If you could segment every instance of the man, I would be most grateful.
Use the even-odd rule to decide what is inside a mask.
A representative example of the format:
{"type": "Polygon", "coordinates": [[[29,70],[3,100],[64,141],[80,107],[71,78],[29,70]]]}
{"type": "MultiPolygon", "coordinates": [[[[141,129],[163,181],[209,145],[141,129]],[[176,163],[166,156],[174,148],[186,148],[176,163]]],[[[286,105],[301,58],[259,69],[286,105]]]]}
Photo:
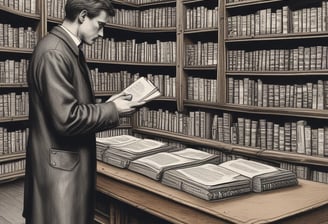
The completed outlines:
{"type": "Polygon", "coordinates": [[[109,100],[105,103],[96,104],[89,80],[89,70],[85,62],[83,54],[79,49],[80,43],[93,44],[98,37],[103,35],[103,29],[109,17],[115,15],[110,0],[68,0],[65,8],[66,16],[62,24],[56,27],[44,38],[38,44],[34,51],[30,65],[28,76],[30,95],[30,132],[26,156],[26,168],[24,206],[23,215],[26,219],[26,224],[93,224],[93,210],[95,189],[96,155],[95,132],[117,126],[120,113],[131,113],[137,105],[122,95],[114,100],[109,100]]]}

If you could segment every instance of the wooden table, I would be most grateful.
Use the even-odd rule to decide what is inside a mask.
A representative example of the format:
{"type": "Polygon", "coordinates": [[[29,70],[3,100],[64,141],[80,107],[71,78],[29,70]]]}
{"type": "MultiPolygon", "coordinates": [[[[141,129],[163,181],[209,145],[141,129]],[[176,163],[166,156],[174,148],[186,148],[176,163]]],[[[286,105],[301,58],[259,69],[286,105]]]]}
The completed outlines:
{"type": "Polygon", "coordinates": [[[217,201],[207,201],[166,186],[156,181],[144,176],[125,169],[118,168],[98,161],[97,169],[98,173],[97,178],[97,190],[111,197],[140,209],[151,214],[173,223],[199,224],[230,223],[267,223],[271,222],[303,224],[311,224],[328,222],[328,185],[309,181],[299,180],[299,186],[285,188],[261,193],[251,193],[240,196],[217,201]]]}

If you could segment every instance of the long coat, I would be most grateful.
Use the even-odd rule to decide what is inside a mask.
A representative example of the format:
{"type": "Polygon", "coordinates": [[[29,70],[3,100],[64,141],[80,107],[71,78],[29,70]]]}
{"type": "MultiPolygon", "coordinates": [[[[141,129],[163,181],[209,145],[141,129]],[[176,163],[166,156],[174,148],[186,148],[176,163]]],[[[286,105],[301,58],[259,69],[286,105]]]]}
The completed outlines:
{"type": "Polygon", "coordinates": [[[30,128],[26,159],[26,170],[23,214],[29,224],[88,224],[93,223],[94,195],[95,187],[96,157],[95,132],[116,126],[119,120],[117,109],[113,103],[94,104],[94,97],[89,78],[89,71],[85,62],[79,62],[79,49],[68,34],[59,26],[52,29],[50,33],[39,42],[33,53],[28,74],[30,105],[30,128]]]}

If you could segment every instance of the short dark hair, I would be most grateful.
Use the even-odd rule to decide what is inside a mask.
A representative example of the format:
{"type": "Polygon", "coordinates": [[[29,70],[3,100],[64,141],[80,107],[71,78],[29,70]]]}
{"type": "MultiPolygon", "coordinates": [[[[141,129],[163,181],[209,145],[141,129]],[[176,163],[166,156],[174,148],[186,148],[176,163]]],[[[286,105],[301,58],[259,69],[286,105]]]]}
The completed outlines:
{"type": "Polygon", "coordinates": [[[108,13],[109,16],[115,16],[115,13],[114,8],[111,2],[111,0],[67,0],[67,2],[65,6],[65,14],[66,12],[65,19],[72,21],[74,21],[81,11],[86,10],[87,10],[87,16],[92,19],[93,18],[98,16],[102,10],[103,10],[108,13]]]}

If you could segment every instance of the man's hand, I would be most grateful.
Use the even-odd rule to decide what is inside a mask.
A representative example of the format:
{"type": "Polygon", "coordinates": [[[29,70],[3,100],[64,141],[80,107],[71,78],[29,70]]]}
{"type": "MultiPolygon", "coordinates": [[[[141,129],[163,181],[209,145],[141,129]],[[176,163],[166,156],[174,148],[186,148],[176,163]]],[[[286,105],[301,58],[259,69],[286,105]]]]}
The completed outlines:
{"type": "Polygon", "coordinates": [[[135,110],[135,108],[144,104],[146,103],[144,101],[140,102],[136,102],[132,100],[132,95],[125,95],[124,93],[120,93],[115,95],[114,95],[107,100],[106,102],[113,102],[115,105],[119,113],[120,114],[124,114],[124,115],[128,114],[132,114],[135,110]]]}

